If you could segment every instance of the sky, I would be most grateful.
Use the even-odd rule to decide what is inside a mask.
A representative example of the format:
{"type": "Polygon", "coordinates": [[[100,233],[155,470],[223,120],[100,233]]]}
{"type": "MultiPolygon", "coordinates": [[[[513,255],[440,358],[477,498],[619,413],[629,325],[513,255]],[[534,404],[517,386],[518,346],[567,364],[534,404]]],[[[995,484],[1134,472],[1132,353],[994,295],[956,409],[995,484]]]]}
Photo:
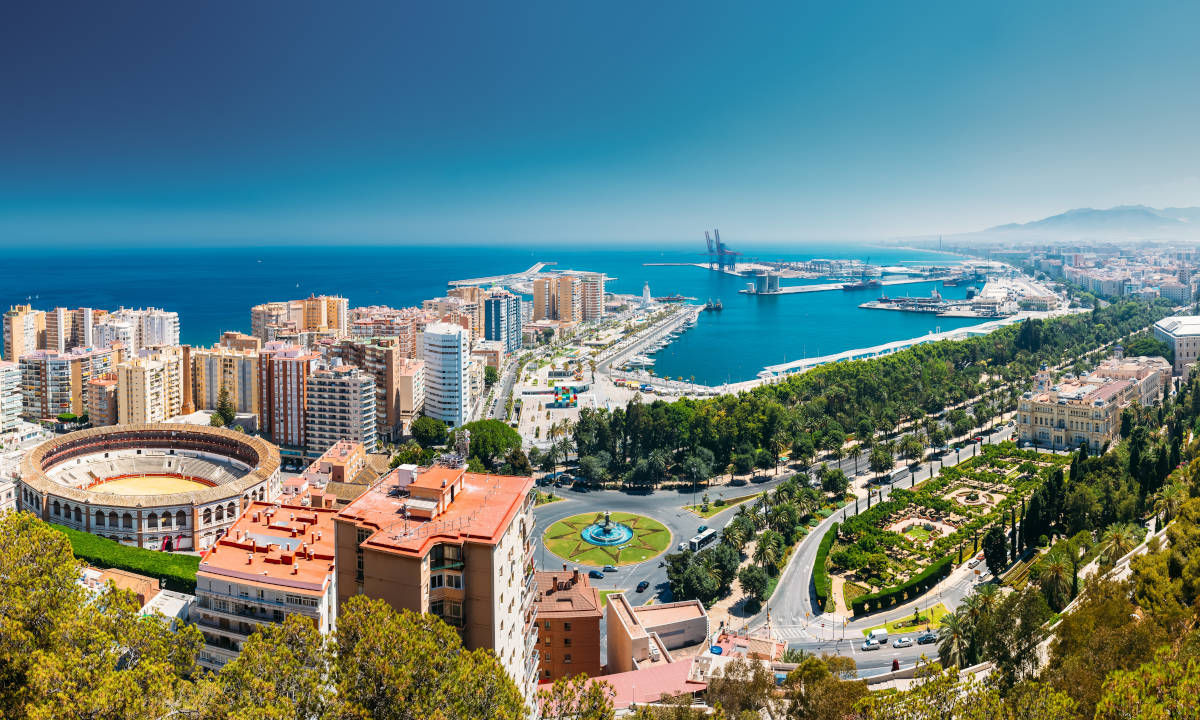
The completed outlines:
{"type": "Polygon", "coordinates": [[[1200,4],[1185,2],[674,2],[351,2],[113,2],[10,3],[0,13],[0,245],[177,243],[620,244],[695,242],[705,228],[719,226],[730,244],[874,238],[960,232],[1040,218],[1073,207],[1200,205],[1200,42],[1200,4]]]}

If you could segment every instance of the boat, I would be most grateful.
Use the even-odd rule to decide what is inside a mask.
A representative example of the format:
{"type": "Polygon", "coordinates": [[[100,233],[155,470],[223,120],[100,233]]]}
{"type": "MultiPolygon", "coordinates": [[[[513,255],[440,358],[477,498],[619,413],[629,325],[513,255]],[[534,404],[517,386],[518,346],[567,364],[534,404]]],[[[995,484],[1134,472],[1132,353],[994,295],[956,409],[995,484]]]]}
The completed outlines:
{"type": "Polygon", "coordinates": [[[720,311],[724,308],[722,302],[718,299],[714,302],[711,298],[704,307],[704,311],[720,311]]]}

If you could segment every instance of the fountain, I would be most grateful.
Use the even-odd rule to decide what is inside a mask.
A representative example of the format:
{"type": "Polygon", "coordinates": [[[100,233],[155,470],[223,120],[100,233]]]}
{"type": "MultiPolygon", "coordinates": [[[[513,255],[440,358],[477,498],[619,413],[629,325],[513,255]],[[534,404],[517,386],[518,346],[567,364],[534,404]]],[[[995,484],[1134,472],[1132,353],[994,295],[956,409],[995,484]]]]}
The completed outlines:
{"type": "Polygon", "coordinates": [[[630,526],[620,523],[611,521],[610,512],[605,511],[603,522],[597,522],[588,526],[581,531],[581,538],[591,544],[601,546],[610,546],[623,544],[632,539],[634,533],[630,526]]]}

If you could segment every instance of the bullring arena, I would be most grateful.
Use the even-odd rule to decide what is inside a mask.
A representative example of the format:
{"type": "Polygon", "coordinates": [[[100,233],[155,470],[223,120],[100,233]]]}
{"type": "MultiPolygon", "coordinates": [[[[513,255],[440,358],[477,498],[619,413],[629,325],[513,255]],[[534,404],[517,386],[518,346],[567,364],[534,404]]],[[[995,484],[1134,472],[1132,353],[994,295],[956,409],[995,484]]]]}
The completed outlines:
{"type": "Polygon", "coordinates": [[[38,446],[22,460],[18,490],[19,507],[52,522],[147,549],[202,551],[211,545],[234,523],[242,508],[252,500],[272,501],[280,494],[280,456],[277,448],[269,442],[228,429],[162,423],[101,427],[63,435],[38,446]]]}

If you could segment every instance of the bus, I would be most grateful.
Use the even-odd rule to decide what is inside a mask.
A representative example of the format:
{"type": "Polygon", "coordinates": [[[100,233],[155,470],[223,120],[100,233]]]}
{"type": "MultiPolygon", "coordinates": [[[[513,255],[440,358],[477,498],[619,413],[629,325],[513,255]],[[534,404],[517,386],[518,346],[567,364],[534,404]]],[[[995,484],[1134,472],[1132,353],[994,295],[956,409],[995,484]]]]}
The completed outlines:
{"type": "Polygon", "coordinates": [[[707,528],[689,540],[689,546],[692,551],[698,551],[714,541],[717,536],[717,530],[714,528],[707,528]]]}

